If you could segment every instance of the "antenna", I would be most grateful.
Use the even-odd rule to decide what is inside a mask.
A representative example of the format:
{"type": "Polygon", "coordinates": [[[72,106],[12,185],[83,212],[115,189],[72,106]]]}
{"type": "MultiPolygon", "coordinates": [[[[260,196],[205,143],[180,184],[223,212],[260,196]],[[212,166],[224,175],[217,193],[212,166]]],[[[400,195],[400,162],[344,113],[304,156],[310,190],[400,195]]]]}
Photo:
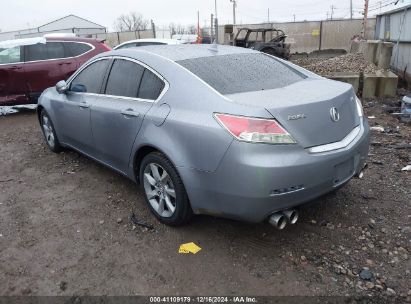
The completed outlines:
{"type": "Polygon", "coordinates": [[[215,38],[213,42],[208,49],[209,50],[215,53],[219,52],[218,51],[218,45],[216,41],[216,40],[215,38]]]}

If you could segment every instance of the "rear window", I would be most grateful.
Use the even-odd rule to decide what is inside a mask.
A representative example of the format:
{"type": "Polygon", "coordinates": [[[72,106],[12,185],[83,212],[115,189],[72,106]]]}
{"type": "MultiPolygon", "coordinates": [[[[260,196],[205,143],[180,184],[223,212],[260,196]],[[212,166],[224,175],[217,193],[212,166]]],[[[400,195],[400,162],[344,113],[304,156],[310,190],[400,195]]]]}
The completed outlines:
{"type": "Polygon", "coordinates": [[[244,53],[240,54],[234,54],[196,58],[178,61],[176,62],[196,75],[222,94],[232,94],[253,91],[266,90],[279,88],[287,86],[304,79],[304,75],[279,61],[267,55],[259,53],[244,53]]]}
{"type": "Polygon", "coordinates": [[[65,45],[68,51],[69,56],[71,57],[75,57],[83,54],[91,50],[93,48],[89,45],[84,43],[70,42],[64,42],[65,45]]]}

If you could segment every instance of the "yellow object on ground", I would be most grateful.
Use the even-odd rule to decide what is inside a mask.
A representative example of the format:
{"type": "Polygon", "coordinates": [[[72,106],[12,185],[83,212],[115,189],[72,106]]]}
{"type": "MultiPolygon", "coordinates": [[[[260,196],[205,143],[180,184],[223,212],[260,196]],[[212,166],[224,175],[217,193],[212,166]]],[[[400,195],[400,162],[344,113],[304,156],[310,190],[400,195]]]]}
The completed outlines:
{"type": "Polygon", "coordinates": [[[177,252],[186,254],[187,253],[191,253],[195,254],[202,249],[194,243],[193,242],[189,242],[191,243],[188,243],[180,245],[179,250],[179,251],[177,252]]]}

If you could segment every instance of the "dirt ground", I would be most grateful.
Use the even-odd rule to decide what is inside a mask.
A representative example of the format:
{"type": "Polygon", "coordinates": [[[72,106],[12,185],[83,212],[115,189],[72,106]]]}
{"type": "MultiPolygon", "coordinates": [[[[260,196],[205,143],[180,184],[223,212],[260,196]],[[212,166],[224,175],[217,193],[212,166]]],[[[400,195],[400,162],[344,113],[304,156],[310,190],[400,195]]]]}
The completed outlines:
{"type": "Polygon", "coordinates": [[[398,105],[398,99],[365,101],[366,116],[376,116],[369,120],[371,126],[380,125],[386,128],[384,132],[373,131],[368,166],[362,179],[354,179],[336,193],[325,196],[302,208],[299,222],[281,231],[276,230],[266,223],[254,225],[206,216],[196,216],[190,225],[178,228],[171,228],[158,223],[150,213],[137,186],[122,176],[72,151],[55,154],[49,151],[45,144],[33,109],[0,117],[0,295],[288,295],[379,295],[385,297],[395,297],[401,302],[411,300],[411,173],[400,170],[411,162],[411,149],[397,149],[402,145],[411,143],[411,126],[406,126],[384,110],[387,106],[398,105]],[[195,255],[178,253],[179,244],[193,241],[203,249],[195,255]],[[133,210],[139,219],[153,226],[153,230],[133,225],[129,219],[133,210]]]}

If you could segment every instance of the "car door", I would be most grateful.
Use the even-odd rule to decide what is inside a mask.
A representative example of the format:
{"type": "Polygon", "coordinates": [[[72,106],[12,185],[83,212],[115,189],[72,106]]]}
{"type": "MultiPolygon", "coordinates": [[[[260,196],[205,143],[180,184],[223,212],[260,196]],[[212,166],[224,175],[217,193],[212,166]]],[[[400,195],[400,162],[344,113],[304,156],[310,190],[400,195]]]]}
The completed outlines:
{"type": "Polygon", "coordinates": [[[94,147],[90,118],[90,107],[100,92],[107,70],[109,66],[110,59],[104,58],[95,61],[89,64],[79,71],[68,84],[69,88],[66,94],[59,94],[55,99],[51,101],[51,106],[57,118],[54,123],[57,124],[56,128],[59,132],[58,135],[63,144],[67,144],[76,149],[92,157],[96,157],[96,151],[94,147]]]}
{"type": "Polygon", "coordinates": [[[26,77],[26,85],[28,88],[30,97],[35,100],[40,95],[43,90],[56,84],[60,80],[66,80],[76,68],[76,61],[65,57],[69,57],[62,42],[54,41],[49,41],[45,44],[37,43],[39,44],[29,45],[24,47],[24,54],[25,62],[24,69],[26,77]]]}
{"type": "Polygon", "coordinates": [[[159,95],[164,86],[164,82],[146,67],[133,60],[116,58],[113,63],[107,78],[104,92],[105,94],[94,100],[91,109],[91,121],[93,134],[95,145],[98,150],[99,159],[101,159],[107,164],[123,173],[127,172],[131,150],[136,137],[142,124],[145,115],[159,95]],[[151,89],[151,95],[146,91],[151,89]]]}
{"type": "Polygon", "coordinates": [[[21,49],[23,47],[17,46],[12,48],[8,48],[0,50],[0,105],[9,104],[20,103],[26,101],[26,91],[25,82],[24,67],[21,49]]]}

